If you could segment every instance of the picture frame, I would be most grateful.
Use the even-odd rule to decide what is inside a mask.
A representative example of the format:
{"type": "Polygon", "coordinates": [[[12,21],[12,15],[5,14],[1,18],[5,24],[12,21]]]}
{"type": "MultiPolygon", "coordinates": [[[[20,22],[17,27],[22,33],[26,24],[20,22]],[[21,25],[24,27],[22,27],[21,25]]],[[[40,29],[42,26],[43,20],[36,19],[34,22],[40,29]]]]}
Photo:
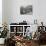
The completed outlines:
{"type": "Polygon", "coordinates": [[[23,15],[32,15],[33,9],[32,10],[32,5],[27,5],[29,6],[24,6],[26,7],[22,6],[20,8],[20,14],[23,15]]]}

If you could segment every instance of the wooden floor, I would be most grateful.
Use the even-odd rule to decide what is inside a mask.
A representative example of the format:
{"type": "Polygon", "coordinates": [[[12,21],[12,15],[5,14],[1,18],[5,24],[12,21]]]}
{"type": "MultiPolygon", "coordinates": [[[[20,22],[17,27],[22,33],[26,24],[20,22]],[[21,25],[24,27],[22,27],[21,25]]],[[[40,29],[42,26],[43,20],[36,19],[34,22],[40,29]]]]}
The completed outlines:
{"type": "MultiPolygon", "coordinates": [[[[34,42],[32,46],[39,46],[38,44],[34,44],[34,42]]],[[[46,46],[46,45],[40,45],[41,46],[46,46]]],[[[4,46],[5,45],[0,45],[0,46],[4,46]]]]}
{"type": "Polygon", "coordinates": [[[46,46],[46,45],[39,45],[42,46],[46,46]]]}

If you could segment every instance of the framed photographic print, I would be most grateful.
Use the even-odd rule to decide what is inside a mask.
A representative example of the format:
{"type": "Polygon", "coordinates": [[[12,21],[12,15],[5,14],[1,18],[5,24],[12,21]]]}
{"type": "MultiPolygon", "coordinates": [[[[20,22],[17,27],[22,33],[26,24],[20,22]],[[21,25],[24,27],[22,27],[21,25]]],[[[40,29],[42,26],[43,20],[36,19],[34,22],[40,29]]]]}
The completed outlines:
{"type": "Polygon", "coordinates": [[[25,14],[28,15],[32,15],[32,5],[29,5],[25,7],[23,6],[20,7],[20,14],[25,15],[25,14]]]}

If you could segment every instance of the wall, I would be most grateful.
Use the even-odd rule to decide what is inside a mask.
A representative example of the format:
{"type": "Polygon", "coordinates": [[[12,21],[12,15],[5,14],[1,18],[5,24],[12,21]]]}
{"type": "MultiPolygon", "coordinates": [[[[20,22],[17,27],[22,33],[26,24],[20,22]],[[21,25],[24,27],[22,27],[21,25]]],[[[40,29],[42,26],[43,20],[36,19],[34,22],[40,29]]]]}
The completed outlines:
{"type": "Polygon", "coordinates": [[[13,20],[11,22],[9,21],[11,23],[11,22],[20,22],[24,20],[26,20],[28,23],[32,23],[35,18],[33,14],[32,15],[22,15],[20,14],[20,6],[32,5],[34,7],[33,5],[34,2],[32,0],[26,0],[24,1],[24,0],[13,0],[11,1],[12,3],[11,4],[13,5],[11,6],[12,7],[12,13],[11,16],[9,17],[10,20],[13,20]],[[11,17],[11,18],[10,17],[11,17]],[[15,21],[14,21],[15,20],[15,21]]]}
{"type": "Polygon", "coordinates": [[[2,23],[7,22],[8,24],[8,20],[7,9],[7,4],[6,0],[2,0],[2,23]]]}
{"type": "Polygon", "coordinates": [[[29,24],[34,23],[34,19],[37,19],[39,25],[41,21],[43,21],[45,26],[46,24],[45,25],[46,21],[46,0],[5,0],[3,1],[4,5],[3,3],[4,7],[3,5],[4,9],[3,12],[4,10],[3,14],[4,12],[3,17],[4,19],[2,20],[8,22],[6,23],[10,23],[15,22],[13,23],[17,22],[17,23],[22,21],[25,20],[29,23],[29,24]],[[20,7],[21,5],[25,6],[28,5],[32,5],[33,7],[33,14],[31,15],[24,15],[24,16],[20,14],[20,7]]]}

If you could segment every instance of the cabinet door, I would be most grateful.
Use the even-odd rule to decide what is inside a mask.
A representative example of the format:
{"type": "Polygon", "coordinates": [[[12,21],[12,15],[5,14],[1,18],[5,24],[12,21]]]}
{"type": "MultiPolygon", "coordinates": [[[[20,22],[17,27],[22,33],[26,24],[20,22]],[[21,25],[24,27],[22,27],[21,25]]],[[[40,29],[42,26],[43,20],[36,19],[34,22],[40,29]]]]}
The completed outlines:
{"type": "Polygon", "coordinates": [[[17,26],[17,32],[23,32],[23,27],[21,26],[17,26]]]}
{"type": "Polygon", "coordinates": [[[16,35],[16,26],[10,26],[10,37],[16,35]]]}
{"type": "Polygon", "coordinates": [[[19,34],[23,35],[23,26],[17,26],[17,30],[16,35],[21,35],[19,34]]]}
{"type": "Polygon", "coordinates": [[[16,26],[10,26],[10,32],[16,32],[16,26]]]}

